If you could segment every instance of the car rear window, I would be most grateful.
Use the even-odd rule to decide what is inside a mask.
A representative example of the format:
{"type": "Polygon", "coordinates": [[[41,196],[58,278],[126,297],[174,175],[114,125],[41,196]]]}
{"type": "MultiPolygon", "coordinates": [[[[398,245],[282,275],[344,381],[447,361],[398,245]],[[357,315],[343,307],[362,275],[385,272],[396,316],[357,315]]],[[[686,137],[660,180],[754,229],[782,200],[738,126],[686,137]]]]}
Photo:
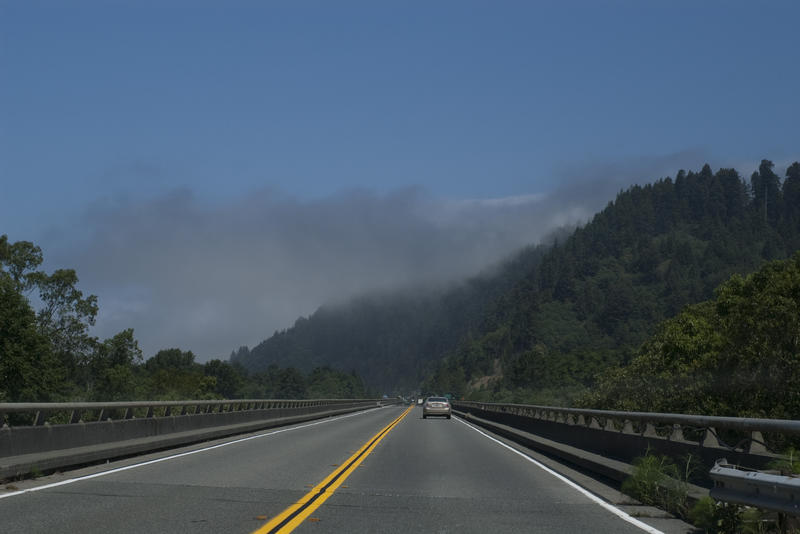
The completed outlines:
{"type": "Polygon", "coordinates": [[[431,397],[427,400],[430,402],[448,402],[448,399],[441,397],[431,397]]]}

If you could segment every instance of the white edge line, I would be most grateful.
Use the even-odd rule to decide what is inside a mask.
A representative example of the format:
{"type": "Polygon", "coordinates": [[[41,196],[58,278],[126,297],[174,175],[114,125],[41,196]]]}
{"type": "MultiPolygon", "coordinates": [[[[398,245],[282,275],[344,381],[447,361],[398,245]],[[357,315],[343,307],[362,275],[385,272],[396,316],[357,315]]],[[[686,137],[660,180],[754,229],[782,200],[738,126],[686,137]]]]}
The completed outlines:
{"type": "Polygon", "coordinates": [[[0,494],[0,499],[11,497],[23,494],[52,488],[128,470],[199,453],[255,439],[318,425],[371,412],[372,411],[383,408],[383,406],[335,417],[327,418],[310,423],[277,430],[231,441],[203,448],[172,455],[143,462],[66,480],[4,494],[0,494]]]}
{"type": "Polygon", "coordinates": [[[608,503],[579,485],[533,458],[489,435],[472,425],[458,418],[455,418],[461,423],[518,455],[570,486],[615,515],[628,522],[651,534],[664,534],[663,532],[631,516],[625,512],[608,503]]]}

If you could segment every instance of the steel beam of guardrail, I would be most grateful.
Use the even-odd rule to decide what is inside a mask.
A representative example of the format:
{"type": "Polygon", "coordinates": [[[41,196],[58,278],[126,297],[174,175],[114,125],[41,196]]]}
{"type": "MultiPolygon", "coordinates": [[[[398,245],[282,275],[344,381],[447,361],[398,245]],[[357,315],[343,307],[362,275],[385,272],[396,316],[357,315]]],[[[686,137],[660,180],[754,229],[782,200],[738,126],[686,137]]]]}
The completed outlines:
{"type": "Polygon", "coordinates": [[[778,475],[742,469],[727,464],[727,460],[722,459],[710,470],[710,477],[714,482],[714,486],[710,492],[710,496],[716,500],[774,511],[796,516],[800,516],[800,478],[796,477],[778,475]]]}

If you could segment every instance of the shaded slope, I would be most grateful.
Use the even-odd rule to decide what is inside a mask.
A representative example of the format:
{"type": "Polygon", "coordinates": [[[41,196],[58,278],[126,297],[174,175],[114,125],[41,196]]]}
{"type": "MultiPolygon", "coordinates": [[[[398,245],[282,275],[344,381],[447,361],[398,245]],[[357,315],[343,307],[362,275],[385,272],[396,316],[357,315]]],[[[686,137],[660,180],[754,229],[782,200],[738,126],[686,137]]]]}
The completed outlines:
{"type": "Polygon", "coordinates": [[[388,393],[415,391],[424,375],[424,371],[455,345],[468,331],[479,328],[487,306],[526,274],[541,258],[545,247],[525,249],[493,273],[475,277],[450,289],[430,292],[418,291],[363,296],[345,304],[323,306],[308,318],[299,318],[291,328],[278,332],[249,351],[241,350],[231,358],[252,371],[262,371],[270,365],[291,366],[307,371],[319,366],[329,366],[348,371],[352,370],[362,376],[368,385],[388,393]]]}

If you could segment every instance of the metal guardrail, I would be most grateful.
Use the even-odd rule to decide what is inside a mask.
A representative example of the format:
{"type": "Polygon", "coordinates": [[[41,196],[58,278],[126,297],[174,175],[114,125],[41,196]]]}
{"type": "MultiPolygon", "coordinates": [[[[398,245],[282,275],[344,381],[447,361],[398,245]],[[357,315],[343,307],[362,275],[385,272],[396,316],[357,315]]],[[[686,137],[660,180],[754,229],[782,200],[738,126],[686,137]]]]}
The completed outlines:
{"type": "Polygon", "coordinates": [[[585,427],[639,435],[646,437],[665,437],[672,441],[687,441],[683,431],[687,428],[699,433],[701,437],[697,442],[704,447],[713,447],[731,450],[744,450],[751,453],[763,453],[767,451],[763,433],[775,433],[790,436],[800,436],[800,421],[756,418],[743,418],[661,413],[613,411],[517,404],[487,403],[467,401],[454,401],[454,408],[469,408],[491,413],[509,414],[585,427]],[[726,444],[720,437],[720,431],[732,431],[749,434],[748,438],[736,444],[726,444]],[[634,429],[634,424],[638,424],[640,430],[634,429]]]}
{"type": "Polygon", "coordinates": [[[110,415],[122,413],[114,419],[152,418],[187,415],[259,410],[322,407],[334,407],[362,403],[366,405],[392,403],[396,399],[318,399],[296,400],[274,399],[240,399],[236,400],[192,400],[170,401],[95,402],[39,403],[0,403],[0,426],[8,426],[7,414],[33,414],[32,426],[40,426],[46,424],[57,414],[62,414],[57,422],[63,424],[74,424],[87,421],[105,421],[111,419],[110,415]],[[66,419],[62,415],[69,414],[66,419]]]}
{"type": "Polygon", "coordinates": [[[764,473],[756,471],[746,470],[730,465],[724,459],[717,462],[710,472],[710,477],[714,482],[714,486],[710,492],[710,496],[716,500],[774,511],[796,516],[800,516],[800,478],[764,473]]]}

